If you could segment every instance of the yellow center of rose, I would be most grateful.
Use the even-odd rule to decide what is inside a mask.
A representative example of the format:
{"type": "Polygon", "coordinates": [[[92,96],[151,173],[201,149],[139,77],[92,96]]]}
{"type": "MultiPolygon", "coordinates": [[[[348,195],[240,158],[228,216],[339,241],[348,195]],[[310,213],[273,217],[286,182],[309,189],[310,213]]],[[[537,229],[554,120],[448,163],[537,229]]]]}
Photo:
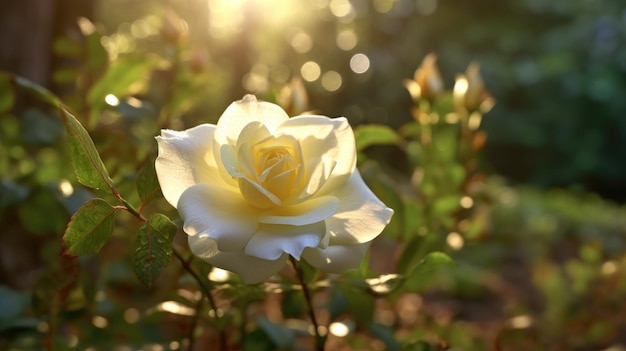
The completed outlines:
{"type": "Polygon", "coordinates": [[[257,179],[260,185],[265,189],[275,195],[282,200],[286,199],[293,191],[297,175],[298,164],[290,148],[282,146],[271,146],[267,147],[260,147],[255,154],[255,167],[257,174],[257,179]]]}

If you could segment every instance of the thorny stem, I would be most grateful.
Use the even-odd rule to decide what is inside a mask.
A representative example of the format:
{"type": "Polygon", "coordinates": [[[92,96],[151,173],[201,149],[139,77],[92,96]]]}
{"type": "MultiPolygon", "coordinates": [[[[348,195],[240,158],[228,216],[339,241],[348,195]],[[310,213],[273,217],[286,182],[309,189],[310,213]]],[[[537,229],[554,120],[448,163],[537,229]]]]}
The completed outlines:
{"type": "Polygon", "coordinates": [[[307,284],[304,277],[304,273],[302,269],[298,263],[296,259],[290,256],[290,261],[295,271],[303,291],[304,295],[308,308],[309,316],[312,322],[314,328],[316,343],[316,351],[324,351],[325,337],[321,335],[319,325],[315,316],[314,309],[310,292],[307,284]]]}
{"type": "MultiPolygon", "coordinates": [[[[183,258],[182,254],[174,248],[173,249],[174,256],[178,259],[182,266],[196,281],[201,289],[208,300],[211,307],[215,313],[217,319],[217,305],[210,291],[206,286],[202,278],[193,270],[188,261],[183,258]]],[[[226,336],[222,328],[218,327],[220,350],[227,351],[226,336]]]]}

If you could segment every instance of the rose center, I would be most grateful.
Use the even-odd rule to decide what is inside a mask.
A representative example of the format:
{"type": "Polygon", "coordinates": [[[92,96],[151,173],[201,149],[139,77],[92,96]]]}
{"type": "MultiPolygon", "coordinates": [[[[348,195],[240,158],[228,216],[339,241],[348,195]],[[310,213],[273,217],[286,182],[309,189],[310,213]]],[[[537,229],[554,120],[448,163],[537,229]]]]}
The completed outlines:
{"type": "Polygon", "coordinates": [[[261,147],[257,152],[255,166],[259,183],[266,189],[280,198],[284,199],[290,195],[293,189],[297,175],[298,163],[292,154],[290,148],[282,146],[261,147]]]}

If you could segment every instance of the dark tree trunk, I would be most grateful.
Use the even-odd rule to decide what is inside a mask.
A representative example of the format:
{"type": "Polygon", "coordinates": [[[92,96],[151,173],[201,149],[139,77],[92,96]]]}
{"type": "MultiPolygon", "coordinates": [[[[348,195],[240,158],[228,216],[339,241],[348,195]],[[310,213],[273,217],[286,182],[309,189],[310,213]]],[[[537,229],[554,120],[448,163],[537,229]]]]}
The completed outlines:
{"type": "MultiPolygon", "coordinates": [[[[52,49],[54,39],[62,35],[68,35],[77,30],[76,20],[78,16],[92,18],[92,11],[95,0],[1,0],[0,5],[0,69],[26,78],[46,87],[51,87],[51,74],[60,61],[53,56],[52,49]]],[[[0,219],[3,226],[0,230],[0,284],[22,289],[31,289],[37,280],[45,264],[41,260],[39,253],[42,243],[42,239],[31,234],[20,223],[17,210],[6,211],[0,219]]],[[[21,111],[36,105],[37,99],[29,100],[28,94],[18,94],[18,100],[12,113],[20,119],[21,111]]],[[[4,147],[0,140],[0,148],[4,147]]]]}
{"type": "Polygon", "coordinates": [[[82,16],[93,19],[93,11],[95,0],[21,0],[19,1],[1,1],[0,6],[0,69],[22,76],[44,86],[50,86],[50,78],[54,63],[52,48],[53,41],[56,37],[67,34],[76,29],[76,18],[82,16]]]}

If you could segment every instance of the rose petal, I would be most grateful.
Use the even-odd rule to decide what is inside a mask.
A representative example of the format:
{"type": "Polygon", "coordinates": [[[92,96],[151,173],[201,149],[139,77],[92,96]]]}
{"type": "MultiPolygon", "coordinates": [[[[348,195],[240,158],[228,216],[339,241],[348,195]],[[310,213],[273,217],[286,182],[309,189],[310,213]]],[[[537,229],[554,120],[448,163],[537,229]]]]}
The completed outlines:
{"type": "Polygon", "coordinates": [[[326,232],[325,223],[323,221],[315,223],[301,226],[271,225],[262,225],[250,240],[245,249],[245,254],[267,260],[276,260],[286,253],[299,260],[304,249],[308,247],[317,247],[326,232]]]}
{"type": "Polygon", "coordinates": [[[323,162],[321,156],[307,160],[307,169],[311,171],[302,179],[308,182],[304,188],[304,190],[298,198],[298,201],[302,201],[307,198],[315,194],[327,181],[331,176],[336,165],[337,161],[323,162]]]}
{"type": "Polygon", "coordinates": [[[190,236],[204,235],[216,241],[218,246],[221,251],[243,250],[250,238],[258,229],[257,214],[255,209],[244,200],[239,193],[208,184],[199,184],[191,187],[184,191],[178,203],[178,210],[184,221],[184,231],[190,236]]]}
{"type": "Polygon", "coordinates": [[[218,246],[216,241],[212,239],[206,234],[200,234],[196,235],[188,235],[188,242],[192,253],[202,259],[207,260],[215,256],[220,253],[218,246]]]}
{"type": "MultiPolygon", "coordinates": [[[[227,187],[231,186],[220,177],[213,154],[213,145],[212,141],[216,125],[203,124],[184,131],[163,130],[162,135],[156,137],[158,144],[159,153],[155,163],[156,172],[165,199],[175,207],[182,192],[192,185],[203,183],[209,183],[227,187]]],[[[235,182],[231,181],[232,186],[236,186],[235,182]]]]}
{"type": "Polygon", "coordinates": [[[365,243],[342,246],[329,246],[323,249],[319,248],[306,248],[303,252],[301,257],[313,266],[325,272],[339,274],[349,270],[358,268],[365,254],[369,247],[370,242],[365,243]]]}
{"type": "Polygon", "coordinates": [[[256,97],[252,95],[246,95],[242,100],[234,102],[226,109],[218,120],[217,127],[215,134],[215,140],[219,145],[228,144],[236,145],[242,131],[251,122],[257,121],[264,125],[271,133],[282,123],[290,118],[285,111],[277,105],[267,102],[257,101],[256,97]]]}
{"type": "Polygon", "coordinates": [[[273,194],[264,188],[262,186],[241,174],[242,175],[236,179],[239,181],[239,186],[241,193],[246,200],[253,206],[260,209],[265,208],[273,207],[281,204],[281,200],[274,194],[273,194]]]}
{"type": "Polygon", "coordinates": [[[354,134],[347,120],[343,117],[333,119],[323,116],[296,116],[282,123],[276,132],[289,135],[300,141],[304,160],[313,160],[321,157],[321,161],[316,164],[307,162],[307,166],[314,167],[306,170],[307,175],[305,179],[313,181],[311,174],[316,174],[315,167],[323,167],[327,170],[332,170],[328,185],[326,181],[317,183],[318,189],[309,187],[306,193],[314,193],[324,186],[324,193],[332,191],[334,187],[344,182],[347,177],[352,173],[356,165],[356,150],[354,134]]]}
{"type": "Polygon", "coordinates": [[[333,195],[339,199],[340,206],[336,214],[326,220],[327,227],[330,234],[330,245],[344,245],[368,242],[378,236],[389,222],[394,211],[381,202],[367,186],[361,177],[359,172],[356,170],[345,183],[334,191],[333,195]]]}
{"type": "Polygon", "coordinates": [[[275,260],[266,260],[246,255],[243,251],[232,251],[226,252],[218,250],[216,241],[205,236],[189,236],[189,242],[190,248],[193,253],[213,266],[231,271],[240,275],[245,284],[253,284],[261,282],[280,271],[285,265],[288,255],[284,254],[275,260]]]}
{"type": "Polygon", "coordinates": [[[261,212],[258,220],[261,223],[289,225],[306,225],[322,221],[334,215],[340,207],[340,203],[338,198],[333,196],[324,196],[314,198],[297,205],[272,209],[271,212],[261,212]]]}
{"type": "Polygon", "coordinates": [[[255,156],[253,150],[253,145],[264,141],[273,138],[265,126],[259,122],[254,121],[250,123],[242,129],[236,144],[235,151],[237,159],[237,163],[240,171],[245,173],[249,178],[257,180],[257,173],[255,163],[255,156]]]}

